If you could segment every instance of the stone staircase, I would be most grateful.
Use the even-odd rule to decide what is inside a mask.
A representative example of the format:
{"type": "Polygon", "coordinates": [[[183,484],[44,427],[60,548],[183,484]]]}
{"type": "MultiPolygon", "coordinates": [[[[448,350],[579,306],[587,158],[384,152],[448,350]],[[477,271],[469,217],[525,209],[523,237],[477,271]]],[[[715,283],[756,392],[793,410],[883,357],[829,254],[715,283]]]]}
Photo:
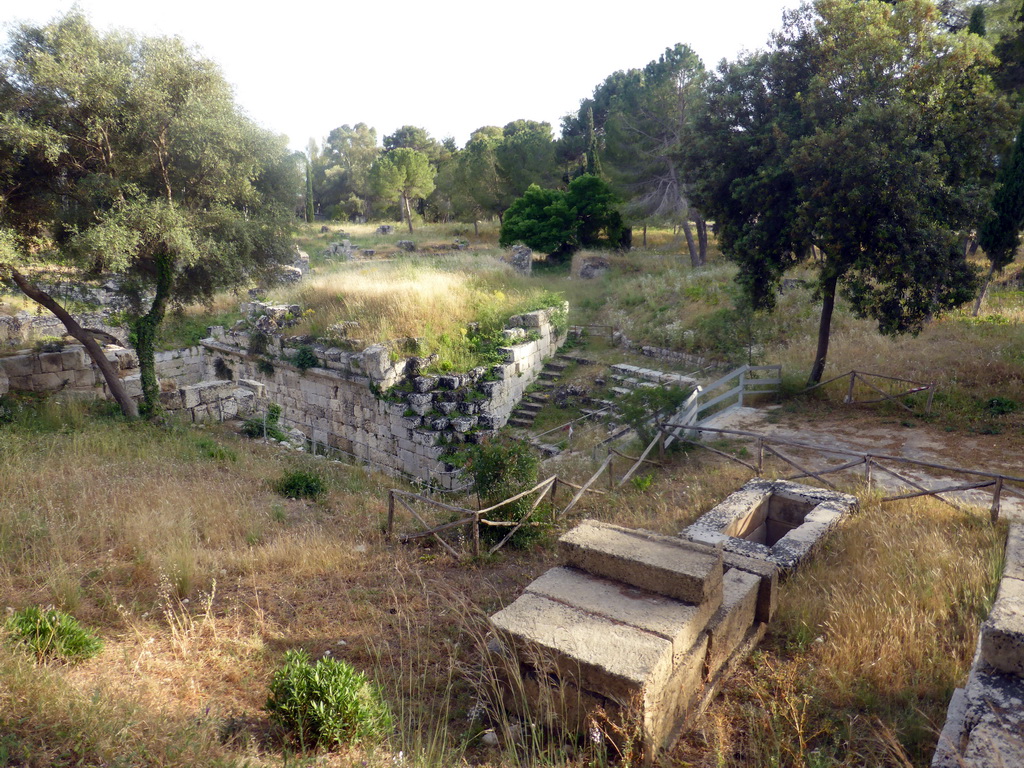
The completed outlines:
{"type": "Polygon", "coordinates": [[[507,423],[516,428],[527,429],[531,427],[537,414],[550,400],[551,392],[556,386],[562,375],[572,361],[567,359],[560,354],[553,360],[547,361],[536,382],[536,390],[527,394],[516,410],[512,414],[507,423]]]}
{"type": "Polygon", "coordinates": [[[760,640],[774,604],[775,568],[732,553],[725,557],[719,548],[593,521],[585,521],[559,539],[560,564],[533,582],[516,601],[490,618],[497,635],[491,647],[501,677],[508,682],[509,705],[523,705],[524,692],[530,721],[562,729],[586,733],[595,714],[621,726],[635,716],[647,763],[672,745],[686,716],[731,667],[732,660],[746,654],[760,640]]]}

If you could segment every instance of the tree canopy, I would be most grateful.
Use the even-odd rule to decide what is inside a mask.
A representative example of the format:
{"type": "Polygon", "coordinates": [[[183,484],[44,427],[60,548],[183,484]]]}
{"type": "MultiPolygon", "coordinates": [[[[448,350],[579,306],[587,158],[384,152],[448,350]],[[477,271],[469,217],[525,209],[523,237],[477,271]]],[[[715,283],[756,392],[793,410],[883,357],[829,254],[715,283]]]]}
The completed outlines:
{"type": "Polygon", "coordinates": [[[978,35],[951,32],[928,0],[906,0],[892,5],[874,0],[820,0],[788,14],[770,49],[722,67],[709,86],[707,105],[697,126],[701,140],[691,156],[698,180],[694,197],[717,223],[721,248],[740,265],[739,281],[754,307],[772,308],[780,278],[788,268],[810,260],[818,269],[817,289],[822,302],[818,347],[809,380],[819,381],[825,365],[836,290],[841,289],[857,313],[876,319],[883,333],[917,332],[929,316],[967,301],[976,283],[958,240],[980,218],[987,192],[985,175],[1005,134],[1006,114],[986,72],[992,63],[987,44],[978,35]]]}
{"type": "Polygon", "coordinates": [[[434,180],[436,173],[425,154],[415,149],[400,147],[389,151],[377,160],[371,171],[374,185],[381,196],[401,200],[402,210],[408,224],[409,232],[413,233],[411,199],[427,197],[435,188],[434,180]]]}
{"type": "Polygon", "coordinates": [[[145,405],[152,411],[159,401],[153,361],[153,338],[169,304],[208,298],[215,289],[259,278],[290,258],[287,235],[302,182],[299,170],[282,139],[259,128],[241,112],[218,67],[175,38],[139,38],[124,32],[100,33],[76,10],[48,25],[15,27],[0,62],[0,197],[0,271],[7,272],[27,295],[53,311],[90,352],[126,414],[136,410],[90,334],[32,280],[32,269],[48,264],[74,268],[82,276],[116,272],[133,302],[130,324],[142,372],[145,405]]]}

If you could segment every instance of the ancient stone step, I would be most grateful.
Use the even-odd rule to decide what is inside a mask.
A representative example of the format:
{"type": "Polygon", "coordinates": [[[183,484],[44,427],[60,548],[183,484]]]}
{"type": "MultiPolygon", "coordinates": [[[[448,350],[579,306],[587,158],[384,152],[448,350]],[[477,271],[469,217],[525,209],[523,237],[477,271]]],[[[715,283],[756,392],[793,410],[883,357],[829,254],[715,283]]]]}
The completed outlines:
{"type": "Polygon", "coordinates": [[[595,361],[589,359],[581,356],[568,353],[560,353],[557,357],[568,362],[575,363],[582,365],[591,365],[595,364],[595,361]]]}
{"type": "Polygon", "coordinates": [[[596,521],[585,521],[559,539],[559,549],[563,563],[596,575],[620,581],[626,584],[697,605],[710,602],[716,610],[722,601],[722,552],[714,548],[652,533],[636,531],[596,521]]]}
{"type": "Polygon", "coordinates": [[[526,591],[563,603],[571,604],[587,612],[650,632],[672,642],[675,654],[687,652],[698,640],[712,616],[711,604],[694,605],[674,600],[570,567],[557,567],[548,571],[528,586],[526,591]]]}
{"type": "Polygon", "coordinates": [[[559,378],[558,374],[546,371],[542,371],[539,376],[539,379],[542,381],[554,382],[559,378]]]}
{"type": "Polygon", "coordinates": [[[520,428],[528,428],[532,425],[533,421],[531,417],[531,419],[512,417],[507,422],[509,426],[520,428]]]}
{"type": "Polygon", "coordinates": [[[564,363],[552,361],[548,361],[544,366],[543,370],[555,371],[560,373],[565,371],[569,367],[569,363],[564,363]]]}
{"type": "Polygon", "coordinates": [[[540,411],[544,407],[544,403],[528,402],[524,402],[519,405],[518,411],[529,413],[534,415],[540,411]]]}
{"type": "Polygon", "coordinates": [[[623,396],[631,394],[632,390],[627,388],[621,387],[613,387],[615,386],[609,388],[611,392],[619,396],[623,396]]]}
{"type": "Polygon", "coordinates": [[[532,403],[539,404],[544,404],[550,400],[550,396],[542,392],[532,392],[526,396],[526,400],[532,403]]]}

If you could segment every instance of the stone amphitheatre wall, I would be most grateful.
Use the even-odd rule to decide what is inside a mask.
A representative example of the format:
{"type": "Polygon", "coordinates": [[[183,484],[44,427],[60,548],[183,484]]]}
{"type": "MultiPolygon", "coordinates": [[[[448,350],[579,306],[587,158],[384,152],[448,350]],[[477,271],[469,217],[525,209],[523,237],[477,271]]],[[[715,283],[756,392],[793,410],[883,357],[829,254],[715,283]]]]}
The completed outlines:
{"type": "MultiPolygon", "coordinates": [[[[505,424],[527,388],[538,377],[546,359],[555,353],[566,337],[552,322],[553,309],[512,317],[506,331],[505,363],[456,374],[423,375],[420,370],[428,361],[418,358],[392,360],[387,348],[378,344],[359,352],[313,346],[319,364],[304,371],[291,362],[297,351],[282,345],[281,337],[273,337],[271,354],[250,354],[251,338],[247,332],[212,328],[213,336],[196,347],[157,354],[156,363],[164,408],[192,421],[264,414],[271,402],[282,406],[281,425],[301,432],[319,446],[329,446],[386,471],[408,475],[451,489],[458,481],[443,456],[452,444],[477,441],[505,424]]],[[[28,350],[0,358],[0,395],[7,390],[62,393],[77,397],[108,398],[103,379],[80,345],[51,352],[28,350]]],[[[131,350],[109,346],[106,351],[133,396],[141,396],[136,355],[131,350]]]]}
{"type": "MultiPolygon", "coordinates": [[[[262,387],[261,402],[281,405],[281,425],[298,430],[318,445],[334,448],[386,471],[405,474],[449,488],[457,484],[454,469],[443,460],[450,444],[476,441],[505,424],[527,388],[538,377],[546,359],[553,355],[566,337],[552,323],[552,310],[541,310],[512,318],[508,324],[509,347],[503,348],[506,362],[460,374],[422,375],[419,370],[424,361],[416,357],[393,361],[387,349],[378,344],[356,353],[334,348],[312,347],[320,364],[303,371],[289,361],[296,350],[278,346],[272,359],[273,371],[269,373],[265,356],[250,353],[250,334],[215,328],[213,338],[202,341],[206,379],[229,376],[245,386],[255,383],[262,387]]],[[[164,403],[170,408],[177,406],[172,390],[164,403]]]]}

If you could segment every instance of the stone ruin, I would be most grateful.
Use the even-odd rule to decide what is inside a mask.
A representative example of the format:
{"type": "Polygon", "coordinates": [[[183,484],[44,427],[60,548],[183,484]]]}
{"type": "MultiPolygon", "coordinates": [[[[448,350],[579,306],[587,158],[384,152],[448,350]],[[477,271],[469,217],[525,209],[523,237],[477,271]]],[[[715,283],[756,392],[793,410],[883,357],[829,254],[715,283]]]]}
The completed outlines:
{"type": "Polygon", "coordinates": [[[534,581],[516,601],[490,618],[495,634],[489,647],[504,689],[506,707],[553,727],[586,734],[606,721],[614,724],[606,735],[636,732],[648,763],[672,747],[688,715],[710,697],[734,665],[758,645],[775,611],[779,578],[806,558],[837,520],[857,509],[855,497],[797,484],[756,479],[728,498],[685,533],[691,538],[665,536],[587,520],[559,539],[560,564],[534,581]],[[773,554],[765,542],[776,536],[775,546],[789,541],[773,554]],[[757,547],[731,543],[734,533],[745,537],[737,540],[757,547]]]}
{"type": "Polygon", "coordinates": [[[588,280],[599,278],[607,273],[610,269],[610,262],[607,256],[579,253],[572,258],[571,269],[571,277],[588,280]]]}
{"type": "Polygon", "coordinates": [[[502,261],[511,265],[514,271],[519,274],[528,276],[532,274],[533,251],[530,248],[522,244],[516,244],[502,255],[502,261]]]}
{"type": "Polygon", "coordinates": [[[982,625],[973,664],[966,684],[953,692],[932,764],[933,768],[978,768],[1024,766],[1024,522],[1015,521],[1011,524],[1006,546],[1004,570],[995,602],[989,616],[982,625]]]}

